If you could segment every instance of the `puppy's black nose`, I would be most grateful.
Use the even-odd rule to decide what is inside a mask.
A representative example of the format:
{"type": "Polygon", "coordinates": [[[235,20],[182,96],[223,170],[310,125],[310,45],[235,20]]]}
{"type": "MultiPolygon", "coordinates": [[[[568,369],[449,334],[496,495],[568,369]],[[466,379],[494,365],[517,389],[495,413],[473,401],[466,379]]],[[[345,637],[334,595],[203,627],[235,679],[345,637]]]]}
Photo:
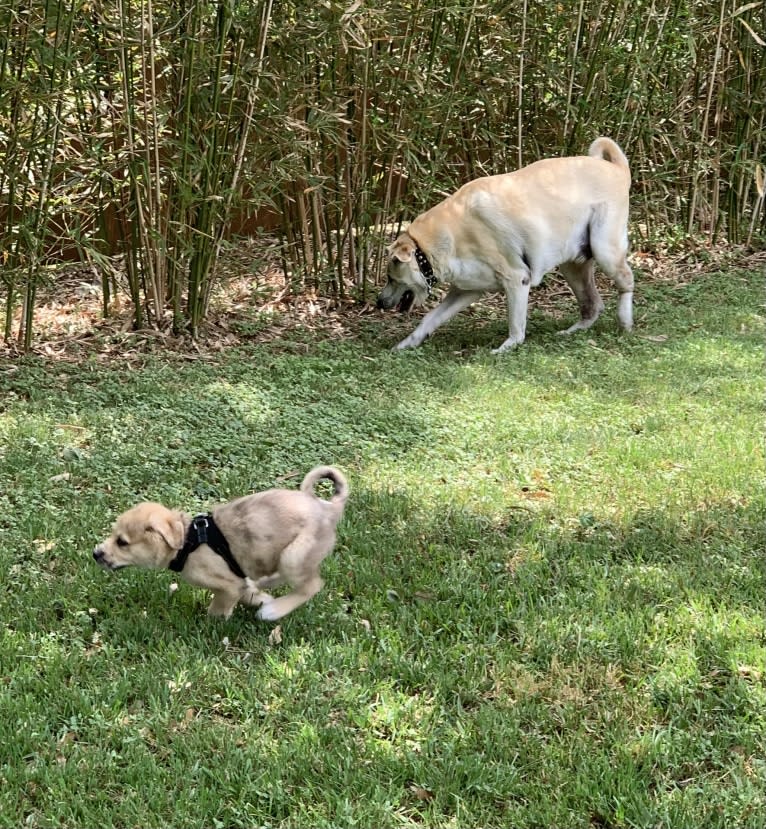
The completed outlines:
{"type": "Polygon", "coordinates": [[[96,547],[93,551],[93,557],[96,562],[100,563],[104,556],[104,552],[100,548],[96,547]]]}

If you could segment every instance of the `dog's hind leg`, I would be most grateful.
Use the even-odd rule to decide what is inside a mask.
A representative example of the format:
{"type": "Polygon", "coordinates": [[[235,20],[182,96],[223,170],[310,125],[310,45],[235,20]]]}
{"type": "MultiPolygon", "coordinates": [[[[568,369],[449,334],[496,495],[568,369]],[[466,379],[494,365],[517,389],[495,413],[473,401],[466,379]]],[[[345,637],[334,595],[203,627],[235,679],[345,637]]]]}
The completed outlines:
{"type": "Polygon", "coordinates": [[[278,572],[267,576],[260,577],[255,583],[258,588],[269,588],[269,589],[283,585],[286,581],[284,576],[278,572]]]}
{"type": "Polygon", "coordinates": [[[631,331],[633,324],[632,302],[634,286],[634,279],[632,271],[625,256],[621,255],[610,259],[597,258],[597,262],[607,276],[613,279],[619,292],[618,309],[618,317],[620,324],[624,330],[631,331]]]}
{"type": "Polygon", "coordinates": [[[594,274],[594,261],[590,259],[583,263],[569,262],[559,264],[559,270],[577,298],[580,310],[581,318],[570,327],[559,332],[561,334],[568,334],[580,330],[585,330],[589,328],[595,323],[604,307],[603,301],[596,286],[594,274]]]}
{"type": "Polygon", "coordinates": [[[597,263],[607,276],[614,280],[619,293],[618,308],[619,322],[624,330],[631,331],[633,324],[632,302],[634,287],[634,279],[632,271],[627,261],[628,242],[626,230],[614,231],[608,236],[609,225],[606,224],[591,235],[591,244],[593,255],[597,263]]]}
{"type": "Polygon", "coordinates": [[[258,586],[274,586],[286,582],[292,587],[292,592],[264,603],[256,614],[259,619],[267,621],[276,621],[308,601],[322,589],[323,582],[319,574],[320,563],[332,550],[335,540],[334,532],[319,539],[311,528],[306,528],[281,553],[278,572],[262,578],[257,581],[258,586]]]}
{"type": "Polygon", "coordinates": [[[427,313],[413,332],[396,346],[394,350],[400,350],[417,347],[438,328],[461,311],[468,307],[483,295],[484,291],[464,291],[453,287],[438,306],[427,313]]]}
{"type": "Polygon", "coordinates": [[[618,318],[623,329],[629,331],[632,329],[633,323],[632,301],[634,288],[634,279],[632,271],[625,258],[623,258],[621,263],[611,275],[617,286],[619,292],[618,313],[618,318]]]}

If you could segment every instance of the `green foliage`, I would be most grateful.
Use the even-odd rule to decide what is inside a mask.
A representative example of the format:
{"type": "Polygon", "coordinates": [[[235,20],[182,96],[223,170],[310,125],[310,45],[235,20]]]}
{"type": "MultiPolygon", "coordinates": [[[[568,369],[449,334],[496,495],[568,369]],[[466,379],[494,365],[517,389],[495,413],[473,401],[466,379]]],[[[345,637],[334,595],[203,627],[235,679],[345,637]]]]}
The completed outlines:
{"type": "MultiPolygon", "coordinates": [[[[636,303],[645,336],[621,334],[606,315],[589,334],[557,338],[550,312],[533,311],[525,347],[497,359],[486,352],[505,322],[484,305],[447,325],[419,352],[391,355],[389,321],[369,317],[357,338],[311,343],[289,339],[232,350],[213,361],[147,358],[134,366],[45,362],[32,357],[0,366],[0,618],[0,745],[0,824],[38,826],[197,826],[726,827],[761,828],[766,820],[766,687],[764,680],[763,308],[760,275],[729,271],[682,285],[648,286],[636,303]],[[117,513],[140,498],[155,498],[192,510],[279,482],[292,487],[311,464],[335,462],[348,471],[352,492],[335,551],[324,564],[325,591],[281,623],[281,642],[243,607],[226,623],[206,619],[204,592],[185,585],[171,593],[171,573],[99,571],[89,553],[117,513]]],[[[554,312],[573,314],[569,300],[554,312]]]]}
{"type": "Polygon", "coordinates": [[[394,228],[470,178],[511,169],[543,156],[584,152],[593,137],[606,133],[622,144],[632,162],[635,242],[649,245],[675,231],[736,243],[760,238],[763,231],[763,101],[766,97],[765,33],[757,4],[704,3],[686,0],[659,7],[653,0],[585,0],[570,9],[523,2],[498,6],[466,3],[363,4],[212,0],[47,0],[0,0],[0,214],[6,295],[5,337],[10,338],[17,298],[23,295],[26,313],[18,337],[29,345],[37,280],[64,253],[78,253],[101,273],[105,308],[115,289],[115,275],[124,273],[137,327],[148,323],[197,330],[208,306],[222,244],[242,229],[261,226],[280,235],[279,250],[287,284],[295,290],[364,294],[380,275],[381,253],[394,228]]]}

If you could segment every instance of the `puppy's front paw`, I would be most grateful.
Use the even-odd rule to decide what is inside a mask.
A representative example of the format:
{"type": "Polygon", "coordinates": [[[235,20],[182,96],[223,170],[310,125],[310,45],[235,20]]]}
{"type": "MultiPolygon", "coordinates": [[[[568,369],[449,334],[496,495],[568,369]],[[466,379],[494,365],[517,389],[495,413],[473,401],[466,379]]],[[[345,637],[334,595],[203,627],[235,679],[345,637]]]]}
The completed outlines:
{"type": "Polygon", "coordinates": [[[225,608],[221,606],[214,599],[209,606],[207,612],[209,617],[214,618],[218,618],[228,620],[231,616],[233,612],[233,605],[225,608]]]}
{"type": "Polygon", "coordinates": [[[237,603],[238,597],[236,593],[219,591],[214,594],[208,608],[208,615],[212,617],[219,617],[225,619],[230,618],[237,603]]]}

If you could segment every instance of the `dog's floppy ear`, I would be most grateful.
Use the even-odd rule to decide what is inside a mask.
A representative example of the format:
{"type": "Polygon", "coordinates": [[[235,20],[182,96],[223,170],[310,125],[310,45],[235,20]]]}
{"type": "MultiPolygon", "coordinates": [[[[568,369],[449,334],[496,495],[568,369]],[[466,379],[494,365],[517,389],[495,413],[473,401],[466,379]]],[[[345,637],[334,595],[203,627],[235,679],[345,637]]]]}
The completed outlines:
{"type": "Polygon", "coordinates": [[[396,240],[390,249],[390,254],[391,258],[400,262],[409,262],[412,258],[416,246],[412,240],[402,238],[396,240]]]}
{"type": "Polygon", "coordinates": [[[158,516],[154,518],[147,528],[148,531],[158,534],[165,542],[170,549],[176,551],[182,548],[184,544],[185,534],[185,530],[183,522],[179,516],[173,514],[166,516],[158,516]]]}

